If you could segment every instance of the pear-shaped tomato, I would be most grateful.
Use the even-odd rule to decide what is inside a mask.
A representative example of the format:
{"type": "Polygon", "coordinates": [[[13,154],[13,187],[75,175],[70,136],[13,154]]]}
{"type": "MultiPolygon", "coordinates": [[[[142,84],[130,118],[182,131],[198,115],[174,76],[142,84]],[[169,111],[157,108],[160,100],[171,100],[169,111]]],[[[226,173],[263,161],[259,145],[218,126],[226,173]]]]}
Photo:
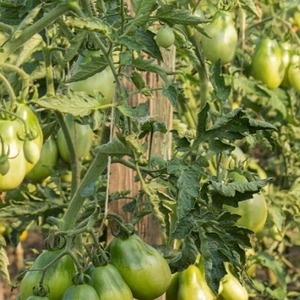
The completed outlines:
{"type": "Polygon", "coordinates": [[[195,265],[191,265],[186,269],[179,273],[179,286],[177,300],[215,300],[216,298],[208,286],[203,273],[199,267],[195,265]]]}
{"type": "Polygon", "coordinates": [[[283,60],[283,52],[282,48],[278,45],[277,41],[269,38],[263,38],[256,46],[255,51],[253,55],[251,68],[253,76],[258,80],[262,81],[268,88],[273,89],[277,88],[281,83],[284,77],[286,67],[285,66],[283,60]]]}
{"type": "Polygon", "coordinates": [[[206,58],[213,63],[220,59],[222,64],[225,64],[231,62],[235,54],[238,38],[237,32],[231,14],[228,12],[222,11],[218,11],[214,16],[211,23],[210,23],[204,27],[205,33],[209,36],[202,36],[201,39],[202,50],[206,58]]]}
{"type": "Polygon", "coordinates": [[[52,168],[56,165],[58,157],[58,150],[56,142],[51,136],[43,145],[41,151],[40,158],[33,168],[25,177],[31,181],[34,182],[39,182],[43,180],[48,177],[51,173],[50,168],[52,168]]]}
{"type": "Polygon", "coordinates": [[[49,264],[53,262],[61,252],[59,250],[55,251],[44,251],[37,257],[32,266],[27,272],[22,280],[20,287],[20,292],[19,294],[20,300],[27,300],[28,297],[33,296],[33,287],[38,286],[43,277],[43,283],[49,290],[49,294],[46,296],[51,300],[56,300],[61,299],[66,289],[72,285],[72,279],[75,272],[75,268],[72,259],[68,256],[64,256],[56,262],[49,267],[45,272],[44,277],[41,271],[37,271],[37,269],[41,269],[45,267],[49,264]]]}
{"type": "Polygon", "coordinates": [[[114,299],[123,300],[132,300],[133,298],[130,288],[127,285],[119,272],[116,267],[111,264],[107,264],[100,266],[92,266],[89,271],[89,274],[91,278],[91,284],[97,292],[99,299],[104,300],[110,300],[114,299]]]}
{"type": "Polygon", "coordinates": [[[129,238],[116,237],[112,240],[109,246],[109,249],[111,257],[111,263],[116,267],[131,290],[134,297],[140,300],[150,300],[158,297],[165,293],[169,286],[172,278],[169,266],[167,262],[156,249],[147,244],[135,234],[128,237],[129,238]]]}
{"type": "Polygon", "coordinates": [[[74,285],[68,288],[65,292],[63,296],[62,300],[99,300],[98,294],[97,293],[95,289],[91,286],[87,284],[82,284],[78,285],[74,285]]]}
{"type": "Polygon", "coordinates": [[[229,264],[225,264],[225,266],[227,273],[222,279],[220,285],[220,293],[218,297],[218,300],[248,300],[249,296],[247,290],[232,273],[229,268],[229,264]]]}
{"type": "MultiPolygon", "coordinates": [[[[264,196],[261,194],[254,194],[252,198],[238,202],[238,207],[234,207],[229,205],[225,205],[222,207],[233,214],[236,214],[242,216],[237,220],[237,225],[244,227],[256,233],[263,229],[268,215],[267,206],[264,196]]],[[[229,178],[237,182],[247,182],[247,178],[241,174],[234,171],[229,174],[229,178]]]]}
{"type": "MultiPolygon", "coordinates": [[[[72,115],[66,115],[65,119],[68,129],[79,159],[84,159],[88,155],[92,145],[93,139],[93,132],[89,124],[81,124],[75,121],[72,115]]],[[[59,153],[63,160],[69,163],[71,162],[70,154],[66,140],[63,132],[61,128],[60,128],[57,134],[57,142],[59,153]]]]}

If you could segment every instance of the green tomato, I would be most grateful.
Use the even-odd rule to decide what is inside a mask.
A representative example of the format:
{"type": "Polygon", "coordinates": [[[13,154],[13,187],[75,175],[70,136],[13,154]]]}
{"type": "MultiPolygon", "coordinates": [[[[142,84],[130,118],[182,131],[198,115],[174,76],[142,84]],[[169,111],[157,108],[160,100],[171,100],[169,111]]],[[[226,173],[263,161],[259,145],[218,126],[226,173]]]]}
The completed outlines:
{"type": "Polygon", "coordinates": [[[99,300],[98,294],[97,293],[95,289],[91,286],[87,284],[83,284],[79,285],[74,285],[68,288],[65,292],[63,296],[62,300],[99,300]]]}
{"type": "MultiPolygon", "coordinates": [[[[264,225],[265,225],[268,213],[267,209],[267,205],[265,200],[262,194],[254,194],[251,199],[243,200],[238,203],[238,207],[234,207],[229,205],[223,205],[223,208],[233,214],[236,214],[242,216],[237,220],[237,225],[244,227],[256,233],[263,229],[264,225]]],[[[238,182],[248,182],[245,176],[234,171],[229,174],[229,178],[238,182]]]]}
{"type": "Polygon", "coordinates": [[[203,35],[201,38],[201,44],[203,53],[207,59],[213,63],[220,59],[222,64],[226,64],[232,61],[234,56],[238,40],[238,37],[236,29],[230,13],[223,11],[218,11],[214,16],[211,23],[205,26],[204,29],[208,37],[203,35]]]}
{"type": "Polygon", "coordinates": [[[54,167],[56,165],[58,157],[58,148],[56,142],[51,136],[43,145],[41,151],[40,158],[33,168],[25,177],[31,181],[34,182],[40,182],[46,178],[51,175],[51,173],[50,169],[54,167]]]}
{"type": "Polygon", "coordinates": [[[169,287],[166,292],[166,300],[177,300],[177,296],[179,287],[179,273],[177,272],[173,274],[172,275],[172,279],[169,287]]]}
{"type": "Polygon", "coordinates": [[[284,76],[282,81],[280,85],[286,87],[291,87],[291,85],[288,78],[288,71],[290,63],[291,57],[291,47],[290,43],[286,42],[287,43],[283,43],[280,45],[282,49],[282,61],[284,69],[284,76]]]}
{"type": "Polygon", "coordinates": [[[177,300],[197,300],[201,299],[210,300],[215,300],[216,298],[208,286],[206,281],[204,275],[199,267],[195,265],[191,265],[186,269],[179,273],[179,286],[177,300]]]}
{"type": "Polygon", "coordinates": [[[111,258],[110,262],[116,267],[131,290],[134,297],[141,300],[147,300],[154,299],[165,293],[171,282],[172,276],[167,262],[156,249],[147,244],[136,235],[134,234],[127,238],[115,237],[110,243],[109,247],[111,258]]]}
{"type": "Polygon", "coordinates": [[[114,299],[123,300],[132,300],[133,298],[130,288],[128,287],[118,270],[114,266],[110,264],[100,266],[92,267],[89,272],[91,279],[91,285],[93,286],[101,300],[110,300],[114,299]]]}
{"type": "MultiPolygon", "coordinates": [[[[72,115],[66,115],[65,120],[69,131],[79,159],[84,159],[88,155],[92,145],[93,141],[93,132],[89,124],[81,124],[75,121],[72,115]]],[[[71,162],[70,155],[67,143],[63,132],[61,128],[60,128],[57,134],[57,140],[58,150],[61,157],[64,161],[69,163],[71,162]]]]}
{"type": "MultiPolygon", "coordinates": [[[[103,105],[112,103],[115,95],[115,79],[110,67],[106,67],[105,69],[85,79],[79,81],[73,82],[69,84],[70,89],[76,92],[80,92],[80,91],[84,92],[93,97],[97,98],[99,97],[99,93],[103,95],[104,99],[103,97],[101,104],[103,105]]],[[[80,71],[80,69],[84,67],[84,64],[89,62],[93,56],[100,55],[99,51],[86,51],[85,55],[79,57],[72,71],[73,75],[80,71]]]]}
{"type": "MultiPolygon", "coordinates": [[[[25,145],[23,149],[26,160],[27,158],[26,169],[26,173],[30,172],[34,165],[39,159],[40,153],[42,147],[43,141],[43,133],[38,118],[35,113],[27,104],[22,103],[17,105],[15,113],[24,120],[26,124],[28,129],[33,136],[28,143],[23,144],[25,145]]],[[[25,134],[24,128],[22,131],[23,135],[25,134]]]]}
{"type": "Polygon", "coordinates": [[[290,65],[288,69],[288,79],[290,84],[296,91],[300,92],[300,57],[299,55],[295,55],[291,58],[291,62],[290,65]]]}
{"type": "Polygon", "coordinates": [[[54,261],[61,252],[59,250],[55,251],[44,251],[37,257],[32,266],[27,272],[22,280],[20,287],[20,300],[26,300],[28,297],[33,296],[33,288],[39,285],[41,279],[43,278],[43,284],[49,288],[49,292],[48,296],[49,300],[56,300],[61,299],[66,289],[73,285],[72,280],[75,272],[75,268],[72,259],[68,256],[64,256],[57,262],[51,265],[46,271],[44,277],[42,277],[42,273],[38,271],[33,271],[33,270],[42,268],[46,266],[50,263],[54,261]]]}
{"type": "Polygon", "coordinates": [[[0,157],[3,159],[7,159],[8,167],[4,166],[6,168],[5,173],[1,164],[2,170],[0,174],[0,191],[6,191],[14,189],[18,187],[22,182],[25,176],[26,170],[26,161],[24,156],[23,147],[23,142],[18,137],[19,132],[22,132],[23,128],[22,123],[16,119],[17,120],[0,120],[0,134],[2,146],[0,148],[0,157]]]}
{"type": "Polygon", "coordinates": [[[157,45],[162,47],[164,48],[168,48],[174,44],[175,40],[175,36],[172,28],[171,28],[167,26],[165,27],[161,27],[158,31],[156,35],[156,41],[157,45]]]}
{"type": "Polygon", "coordinates": [[[263,38],[256,46],[255,51],[252,58],[252,62],[251,69],[253,77],[261,81],[270,89],[274,89],[278,87],[282,83],[284,76],[286,67],[285,67],[283,59],[283,53],[282,48],[278,45],[277,41],[273,40],[269,38],[263,38]]]}
{"type": "Polygon", "coordinates": [[[219,295],[217,299],[220,300],[248,300],[249,296],[247,290],[239,281],[230,271],[228,265],[225,265],[227,272],[227,273],[222,279],[220,283],[219,295]]]}

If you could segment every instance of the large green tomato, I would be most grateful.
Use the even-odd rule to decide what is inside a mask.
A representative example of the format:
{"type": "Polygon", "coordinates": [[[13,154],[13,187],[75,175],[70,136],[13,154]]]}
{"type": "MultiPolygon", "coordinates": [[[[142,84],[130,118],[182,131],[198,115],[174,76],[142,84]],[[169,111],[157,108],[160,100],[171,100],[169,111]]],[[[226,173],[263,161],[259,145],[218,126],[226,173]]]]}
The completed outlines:
{"type": "Polygon", "coordinates": [[[6,191],[14,189],[18,187],[22,182],[25,176],[27,163],[24,156],[23,147],[23,142],[18,137],[19,132],[22,132],[23,128],[22,123],[16,119],[17,120],[0,120],[0,135],[1,139],[0,144],[0,152],[1,156],[0,167],[0,191],[6,191]]]}
{"type": "Polygon", "coordinates": [[[288,71],[291,59],[291,44],[287,42],[285,42],[280,45],[282,49],[282,61],[284,69],[285,70],[283,79],[281,83],[281,86],[288,87],[292,86],[291,85],[288,78],[288,71]]]}
{"type": "Polygon", "coordinates": [[[131,290],[134,297],[140,300],[147,300],[154,299],[165,293],[169,286],[170,285],[172,276],[167,262],[156,249],[147,244],[136,235],[135,234],[126,238],[116,237],[110,242],[109,249],[111,257],[111,263],[116,267],[131,290]]]}
{"type": "MultiPolygon", "coordinates": [[[[24,154],[27,161],[26,166],[26,173],[30,172],[30,170],[34,167],[35,163],[39,160],[41,150],[43,142],[43,133],[38,118],[34,112],[27,104],[22,103],[17,105],[15,113],[26,122],[27,128],[33,136],[33,139],[25,140],[23,148],[24,154]]],[[[25,134],[24,128],[21,134],[25,134]]]]}
{"type": "Polygon", "coordinates": [[[227,273],[222,279],[220,283],[219,295],[217,299],[220,300],[248,300],[249,296],[247,290],[239,281],[230,271],[227,264],[226,268],[227,272],[227,273]]]}
{"type": "Polygon", "coordinates": [[[34,182],[40,182],[49,176],[50,176],[51,172],[51,168],[55,167],[58,157],[58,148],[56,142],[51,136],[43,145],[41,151],[40,158],[33,168],[25,177],[31,181],[34,182]]]}
{"type": "Polygon", "coordinates": [[[100,300],[110,300],[114,299],[123,300],[132,300],[133,298],[130,288],[128,287],[118,270],[111,264],[107,264],[102,266],[92,267],[89,272],[91,279],[91,284],[96,291],[98,295],[100,300]]]}
{"type": "MultiPolygon", "coordinates": [[[[68,288],[73,284],[72,281],[75,271],[74,264],[72,260],[69,256],[63,256],[60,260],[52,265],[47,269],[45,273],[43,282],[49,289],[49,294],[46,296],[51,300],[56,300],[61,299],[66,289],[68,288]]],[[[42,268],[46,266],[50,263],[54,261],[60,253],[60,249],[56,251],[43,251],[36,259],[33,264],[31,268],[25,275],[21,283],[19,292],[20,300],[25,300],[29,297],[33,295],[33,287],[38,286],[42,277],[42,273],[39,271],[33,271],[33,270],[42,268]]]]}
{"type": "MultiPolygon", "coordinates": [[[[99,96],[99,93],[103,95],[104,97],[102,104],[108,104],[112,103],[115,95],[115,79],[110,67],[106,67],[104,70],[89,77],[83,80],[78,81],[70,83],[69,86],[71,90],[79,92],[81,91],[86,93],[96,98],[99,96]]],[[[99,51],[86,51],[85,56],[80,56],[75,64],[74,68],[72,71],[73,74],[76,74],[84,65],[84,64],[89,62],[93,56],[99,55],[99,51]]]]}
{"type": "MultiPolygon", "coordinates": [[[[92,145],[93,141],[93,132],[89,124],[81,124],[75,121],[72,115],[66,115],[65,120],[73,142],[76,149],[78,158],[83,159],[88,155],[92,145]]],[[[63,132],[61,128],[60,128],[57,134],[57,142],[59,153],[63,160],[69,163],[71,162],[70,155],[67,143],[63,132]]]]}
{"type": "Polygon", "coordinates": [[[87,284],[83,284],[79,285],[74,285],[68,288],[65,292],[63,296],[62,300],[99,300],[98,294],[97,293],[95,289],[91,286],[87,284]]]}
{"type": "Polygon", "coordinates": [[[290,65],[288,69],[288,79],[290,84],[296,91],[300,92],[300,57],[299,55],[295,55],[291,58],[291,62],[290,65]]]}
{"type": "MultiPolygon", "coordinates": [[[[263,229],[268,215],[267,206],[265,199],[262,194],[254,194],[251,199],[243,200],[238,203],[238,207],[234,207],[229,205],[224,205],[223,208],[233,214],[236,214],[242,216],[237,220],[237,225],[244,227],[256,233],[263,229]]],[[[228,176],[238,182],[247,182],[247,179],[242,175],[236,172],[230,172],[232,173],[228,176]]]]}
{"type": "Polygon", "coordinates": [[[177,300],[203,300],[201,299],[210,300],[214,300],[217,298],[213,294],[206,282],[204,275],[201,271],[199,267],[195,265],[191,265],[186,269],[179,273],[179,284],[177,300]]]}
{"type": "Polygon", "coordinates": [[[206,58],[213,63],[220,59],[222,64],[225,64],[231,62],[235,54],[235,50],[237,45],[238,37],[236,29],[230,13],[223,11],[218,11],[214,16],[212,22],[205,26],[204,29],[208,37],[203,35],[201,38],[201,43],[203,52],[206,58]]]}
{"type": "Polygon", "coordinates": [[[255,51],[252,58],[252,63],[251,67],[252,75],[258,80],[262,81],[268,88],[273,89],[277,88],[281,83],[284,77],[286,67],[285,66],[283,60],[283,52],[282,48],[278,45],[277,41],[269,38],[263,38],[256,46],[255,51]]]}

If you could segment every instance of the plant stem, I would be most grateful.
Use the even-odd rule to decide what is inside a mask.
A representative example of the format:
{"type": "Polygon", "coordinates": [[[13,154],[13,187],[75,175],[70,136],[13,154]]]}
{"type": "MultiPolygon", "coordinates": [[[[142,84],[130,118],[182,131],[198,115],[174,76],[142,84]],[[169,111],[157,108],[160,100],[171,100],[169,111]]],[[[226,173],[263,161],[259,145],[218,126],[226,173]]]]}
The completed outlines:
{"type": "Polygon", "coordinates": [[[46,27],[52,24],[55,20],[68,11],[74,7],[70,3],[66,3],[64,4],[60,4],[57,6],[52,10],[30,26],[26,28],[20,36],[14,40],[13,40],[9,42],[3,47],[3,51],[1,55],[0,56],[0,62],[4,62],[12,53],[20,47],[33,36],[38,33],[46,27]]]}
{"type": "Polygon", "coordinates": [[[78,188],[75,192],[70,203],[66,212],[62,219],[63,221],[63,228],[59,228],[62,230],[68,230],[73,228],[75,224],[78,214],[85,199],[90,196],[94,193],[97,181],[100,175],[106,170],[109,160],[109,156],[105,154],[98,152],[95,157],[93,161],[86,174],[82,180],[78,188]]]}
{"type": "Polygon", "coordinates": [[[4,75],[0,73],[0,79],[3,83],[6,88],[10,98],[11,104],[12,106],[16,100],[16,96],[12,87],[11,86],[11,85],[7,79],[4,75]]]}

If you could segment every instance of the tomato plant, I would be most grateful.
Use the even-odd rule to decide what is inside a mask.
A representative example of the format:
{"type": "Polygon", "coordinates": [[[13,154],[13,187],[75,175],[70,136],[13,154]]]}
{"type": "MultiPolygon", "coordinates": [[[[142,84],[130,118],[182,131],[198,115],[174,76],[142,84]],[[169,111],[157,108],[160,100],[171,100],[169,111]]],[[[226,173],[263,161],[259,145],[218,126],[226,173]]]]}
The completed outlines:
{"type": "Polygon", "coordinates": [[[39,267],[40,255],[20,281],[15,283],[21,298],[40,297],[60,299],[87,287],[71,281],[67,268],[57,274],[58,266],[68,260],[76,274],[90,273],[92,280],[91,284],[100,298],[150,299],[161,296],[166,290],[168,297],[191,297],[186,286],[191,286],[197,294],[226,298],[227,275],[226,262],[237,280],[229,281],[246,298],[243,284],[254,298],[282,300],[299,296],[299,275],[291,254],[299,243],[299,175],[300,159],[298,64],[294,62],[300,44],[296,20],[299,1],[260,1],[259,6],[253,1],[160,1],[152,0],[18,1],[8,0],[0,4],[1,23],[0,82],[0,179],[1,203],[0,218],[11,225],[10,232],[0,243],[1,274],[9,284],[5,242],[17,246],[21,232],[32,228],[45,236],[43,247],[58,255],[39,267]],[[254,249],[251,257],[256,267],[251,280],[247,280],[248,249],[254,249]],[[50,135],[57,141],[58,149],[46,152],[50,135]],[[201,268],[197,264],[199,254],[203,260],[201,268]],[[201,293],[196,287],[195,282],[201,282],[201,293]]]}

